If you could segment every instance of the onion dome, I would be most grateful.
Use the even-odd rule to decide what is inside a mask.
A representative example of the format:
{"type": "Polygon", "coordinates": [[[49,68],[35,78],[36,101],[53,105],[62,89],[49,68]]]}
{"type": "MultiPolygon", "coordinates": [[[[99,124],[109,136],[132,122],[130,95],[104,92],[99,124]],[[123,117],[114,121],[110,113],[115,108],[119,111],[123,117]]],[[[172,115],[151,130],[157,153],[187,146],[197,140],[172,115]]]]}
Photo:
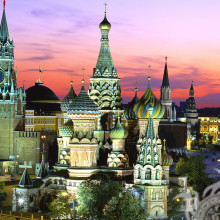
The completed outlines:
{"type": "Polygon", "coordinates": [[[70,118],[75,119],[96,119],[99,114],[98,107],[88,95],[85,90],[84,85],[84,80],[82,80],[82,85],[81,90],[79,94],[73,101],[70,105],[68,109],[68,114],[70,118]]]}
{"type": "Polygon", "coordinates": [[[59,130],[59,132],[60,136],[65,137],[71,137],[73,134],[73,123],[71,119],[69,119],[59,130]]]}
{"type": "Polygon", "coordinates": [[[61,109],[63,112],[67,112],[68,109],[70,105],[73,101],[76,96],[77,96],[74,90],[72,85],[73,83],[73,81],[71,81],[71,85],[70,89],[68,93],[63,100],[61,104],[61,109]]]}
{"type": "Polygon", "coordinates": [[[135,96],[132,100],[132,101],[128,103],[128,104],[125,108],[124,115],[127,120],[132,120],[137,119],[136,114],[135,116],[134,108],[135,104],[139,101],[139,99],[137,95],[137,88],[135,88],[135,96]]]}
{"type": "Polygon", "coordinates": [[[120,117],[118,117],[118,120],[115,128],[110,131],[110,135],[109,133],[111,139],[125,139],[128,135],[128,131],[125,129],[124,128],[120,122],[120,117]]]}
{"type": "Polygon", "coordinates": [[[166,149],[164,144],[164,148],[162,154],[162,166],[171,166],[173,163],[173,158],[169,155],[167,154],[166,149]]]}
{"type": "Polygon", "coordinates": [[[150,82],[150,77],[148,77],[148,87],[144,94],[140,99],[135,105],[134,108],[135,114],[137,118],[148,118],[149,116],[149,107],[152,106],[153,108],[153,110],[152,117],[155,118],[159,119],[163,117],[164,113],[164,108],[161,103],[157,100],[151,89],[150,82]]]}
{"type": "Polygon", "coordinates": [[[99,28],[102,30],[110,30],[111,29],[111,25],[107,19],[106,16],[106,11],[105,14],[103,21],[100,23],[99,28]]]}

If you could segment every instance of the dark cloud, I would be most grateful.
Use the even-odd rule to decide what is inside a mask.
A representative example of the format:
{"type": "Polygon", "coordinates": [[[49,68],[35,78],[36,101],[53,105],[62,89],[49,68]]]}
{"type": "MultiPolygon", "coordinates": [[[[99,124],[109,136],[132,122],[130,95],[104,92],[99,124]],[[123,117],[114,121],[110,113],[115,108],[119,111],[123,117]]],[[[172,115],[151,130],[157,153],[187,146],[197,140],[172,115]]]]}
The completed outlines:
{"type": "Polygon", "coordinates": [[[33,61],[38,61],[51,60],[55,57],[51,55],[45,55],[43,56],[35,56],[23,59],[20,60],[33,61]]]}

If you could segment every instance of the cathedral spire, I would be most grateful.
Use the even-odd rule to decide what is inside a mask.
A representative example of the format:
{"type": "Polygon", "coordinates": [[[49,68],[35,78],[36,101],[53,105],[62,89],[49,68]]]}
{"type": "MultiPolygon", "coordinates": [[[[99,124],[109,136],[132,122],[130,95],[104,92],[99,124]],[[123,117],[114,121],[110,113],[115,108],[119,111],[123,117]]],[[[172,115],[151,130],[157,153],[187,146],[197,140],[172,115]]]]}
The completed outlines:
{"type": "Polygon", "coordinates": [[[44,153],[42,156],[42,159],[39,171],[37,177],[38,179],[42,179],[46,177],[48,174],[48,172],[47,172],[44,160],[44,153]]]}
{"type": "Polygon", "coordinates": [[[1,23],[0,30],[0,42],[4,45],[9,39],[9,35],[7,23],[5,12],[5,0],[3,2],[3,11],[1,23]]]}
{"type": "Polygon", "coordinates": [[[105,8],[104,17],[103,21],[100,23],[99,27],[101,31],[101,46],[97,62],[96,67],[94,70],[93,77],[112,77],[117,78],[117,74],[115,69],[114,66],[110,51],[109,47],[109,43],[108,34],[111,28],[111,25],[107,19],[106,12],[106,5],[108,4],[105,4],[105,8]]]}
{"type": "Polygon", "coordinates": [[[192,81],[189,94],[189,97],[194,97],[194,90],[193,85],[193,81],[192,81]]]}
{"type": "Polygon", "coordinates": [[[167,61],[167,57],[165,57],[165,65],[163,78],[162,87],[169,87],[169,81],[168,74],[167,61]]]}

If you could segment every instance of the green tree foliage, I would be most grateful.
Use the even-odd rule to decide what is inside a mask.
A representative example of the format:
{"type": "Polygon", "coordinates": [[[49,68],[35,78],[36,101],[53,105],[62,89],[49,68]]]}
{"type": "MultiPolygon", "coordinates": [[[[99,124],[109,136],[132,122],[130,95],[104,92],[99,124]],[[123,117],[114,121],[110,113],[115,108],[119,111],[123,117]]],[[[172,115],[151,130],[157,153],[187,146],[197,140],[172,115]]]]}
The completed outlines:
{"type": "Polygon", "coordinates": [[[179,210],[183,201],[183,198],[175,198],[180,192],[178,188],[174,188],[170,193],[169,191],[169,194],[167,198],[167,202],[168,208],[174,211],[178,210],[178,208],[179,210]]]}
{"type": "Polygon", "coordinates": [[[136,198],[129,192],[121,192],[117,197],[113,197],[108,203],[106,210],[106,214],[111,218],[113,219],[128,220],[132,220],[137,219],[139,220],[146,219],[146,213],[145,215],[144,209],[141,205],[140,200],[136,198]]]}
{"type": "Polygon", "coordinates": [[[5,199],[7,195],[4,188],[5,184],[4,182],[0,182],[0,206],[2,206],[2,203],[5,199]]]}
{"type": "Polygon", "coordinates": [[[180,158],[180,159],[177,164],[176,167],[175,171],[179,173],[181,175],[187,175],[188,177],[189,184],[192,185],[194,190],[200,192],[204,190],[204,188],[213,183],[213,180],[209,178],[207,174],[205,173],[206,165],[204,162],[204,158],[202,155],[198,155],[194,157],[184,158],[186,159],[180,158]]]}
{"type": "Polygon", "coordinates": [[[122,186],[121,186],[120,182],[111,180],[110,177],[104,174],[96,174],[92,176],[91,177],[91,178],[87,180],[82,182],[77,189],[77,200],[76,198],[77,203],[76,210],[78,215],[85,219],[101,219],[103,215],[103,211],[106,206],[108,202],[108,201],[112,199],[112,197],[117,197],[122,190],[122,186]]]}
{"type": "Polygon", "coordinates": [[[68,195],[66,192],[62,192],[57,194],[56,199],[53,200],[49,205],[49,209],[51,212],[53,217],[59,219],[63,219],[68,218],[66,217],[70,215],[70,205],[68,195]]]}

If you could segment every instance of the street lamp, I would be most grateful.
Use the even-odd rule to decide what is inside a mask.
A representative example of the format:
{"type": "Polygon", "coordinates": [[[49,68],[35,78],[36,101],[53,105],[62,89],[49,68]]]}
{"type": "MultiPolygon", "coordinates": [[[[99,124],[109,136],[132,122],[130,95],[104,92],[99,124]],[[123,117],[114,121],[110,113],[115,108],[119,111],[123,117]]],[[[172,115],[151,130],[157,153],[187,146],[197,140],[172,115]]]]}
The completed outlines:
{"type": "Polygon", "coordinates": [[[22,198],[20,198],[18,199],[18,203],[21,207],[23,205],[24,201],[24,199],[22,198]]]}
{"type": "Polygon", "coordinates": [[[46,154],[45,153],[45,143],[46,135],[44,134],[42,134],[41,137],[43,144],[42,155],[46,154]]]}

